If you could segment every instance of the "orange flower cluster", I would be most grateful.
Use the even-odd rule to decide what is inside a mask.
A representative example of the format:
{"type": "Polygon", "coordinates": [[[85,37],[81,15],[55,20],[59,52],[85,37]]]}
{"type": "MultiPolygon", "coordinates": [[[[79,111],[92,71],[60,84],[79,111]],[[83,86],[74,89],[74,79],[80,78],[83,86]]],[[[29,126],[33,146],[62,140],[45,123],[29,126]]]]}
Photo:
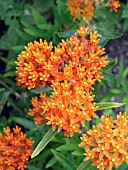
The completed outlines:
{"type": "MultiPolygon", "coordinates": [[[[91,20],[92,19],[95,7],[95,3],[103,3],[103,0],[68,0],[67,3],[68,10],[69,10],[71,14],[74,18],[75,19],[76,19],[80,16],[81,16],[87,21],[91,20]]],[[[107,4],[110,9],[110,12],[114,11],[117,12],[117,9],[120,5],[119,1],[113,0],[108,0],[107,4]]]]}
{"type": "Polygon", "coordinates": [[[88,134],[89,135],[84,134],[81,138],[82,142],[81,142],[80,146],[86,146],[85,149],[85,157],[86,155],[85,161],[89,159],[91,159],[93,163],[94,166],[98,166],[96,167],[100,169],[98,170],[103,170],[106,168],[107,170],[111,170],[114,164],[115,165],[119,165],[123,163],[124,162],[128,163],[128,117],[125,112],[122,115],[121,111],[117,116],[117,120],[113,120],[109,115],[101,117],[102,121],[101,123],[96,126],[93,126],[93,129],[87,132],[88,134]]]}
{"type": "Polygon", "coordinates": [[[33,151],[31,150],[33,142],[32,138],[26,139],[26,135],[21,132],[21,127],[20,129],[17,125],[14,129],[13,127],[13,131],[12,133],[9,127],[5,128],[4,129],[4,134],[6,135],[2,135],[0,132],[0,170],[18,170],[16,169],[24,170],[26,167],[25,163],[26,164],[33,151]]]}
{"type": "Polygon", "coordinates": [[[40,100],[36,97],[32,99],[33,108],[29,110],[29,115],[33,116],[36,122],[36,123],[40,124],[45,121],[47,122],[47,125],[52,125],[53,131],[57,125],[58,127],[58,131],[62,130],[66,136],[72,136],[76,132],[80,132],[79,123],[83,124],[84,120],[91,120],[91,116],[96,117],[95,112],[97,108],[94,103],[91,102],[94,100],[94,96],[89,91],[92,87],[96,80],[100,81],[104,76],[101,76],[102,72],[101,68],[106,66],[108,63],[105,56],[100,58],[104,53],[104,49],[97,45],[100,39],[98,34],[95,32],[89,32],[89,28],[84,28],[86,27],[82,26],[77,30],[77,33],[71,36],[69,40],[63,41],[56,47],[54,52],[52,52],[52,56],[57,56],[61,62],[58,68],[54,69],[55,76],[52,76],[51,82],[50,86],[53,91],[49,99],[45,94],[40,94],[40,100]]]}
{"type": "Polygon", "coordinates": [[[49,46],[45,39],[45,41],[40,40],[40,42],[35,41],[34,44],[29,43],[27,48],[26,46],[26,51],[21,52],[21,53],[18,57],[17,65],[16,69],[17,77],[16,79],[19,85],[25,88],[31,89],[32,88],[38,88],[39,85],[51,85],[55,81],[62,81],[66,80],[70,81],[72,85],[78,84],[80,85],[84,84],[84,89],[89,90],[96,80],[100,81],[103,78],[101,68],[107,66],[108,62],[105,57],[99,58],[105,53],[104,49],[97,45],[99,43],[100,37],[96,32],[89,32],[89,28],[84,28],[86,27],[82,26],[77,30],[77,33],[71,36],[69,40],[63,41],[56,47],[54,47],[54,51],[51,51],[53,47],[51,42],[49,46]],[[89,38],[85,37],[89,36],[89,38]]]}
{"type": "Polygon", "coordinates": [[[46,41],[42,41],[40,38],[40,42],[34,41],[34,44],[29,42],[28,47],[25,47],[26,51],[21,52],[21,53],[18,57],[18,62],[16,62],[16,63],[18,67],[16,67],[17,71],[16,70],[17,76],[17,78],[16,79],[18,83],[18,85],[22,86],[23,88],[27,88],[29,89],[34,88],[38,88],[39,85],[47,85],[48,80],[52,78],[52,71],[53,73],[57,63],[58,61],[59,63],[59,59],[57,56],[53,56],[51,51],[53,47],[52,46],[52,42],[49,43],[49,45],[46,41]]]}
{"type": "Polygon", "coordinates": [[[73,136],[74,132],[80,132],[79,125],[81,122],[84,126],[84,120],[91,120],[91,116],[95,117],[96,118],[95,112],[97,108],[94,103],[91,102],[93,101],[94,97],[95,96],[88,92],[85,92],[83,87],[78,85],[72,86],[71,83],[65,80],[63,83],[57,82],[52,85],[52,87],[54,91],[52,93],[51,98],[46,97],[46,95],[41,94],[40,96],[41,100],[39,102],[36,97],[32,99],[32,103],[34,108],[29,110],[29,115],[34,116],[36,123],[42,123],[46,118],[47,122],[46,125],[52,125],[52,129],[55,130],[56,126],[58,126],[58,131],[59,133],[62,129],[63,131],[65,136],[73,136]]]}

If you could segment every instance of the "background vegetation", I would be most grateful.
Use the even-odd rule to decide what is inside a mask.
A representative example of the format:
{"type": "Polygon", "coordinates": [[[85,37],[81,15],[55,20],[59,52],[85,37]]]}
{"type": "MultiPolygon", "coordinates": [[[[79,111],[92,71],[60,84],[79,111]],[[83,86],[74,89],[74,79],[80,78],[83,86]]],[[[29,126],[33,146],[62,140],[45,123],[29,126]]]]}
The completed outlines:
{"type": "MultiPolygon", "coordinates": [[[[7,1],[0,0],[0,131],[2,132],[4,127],[8,126],[13,127],[17,125],[21,126],[23,131],[29,138],[30,136],[35,140],[34,146],[35,147],[50,128],[43,124],[41,125],[35,125],[32,117],[28,116],[28,109],[31,108],[31,98],[41,92],[49,90],[47,88],[43,88],[39,91],[33,90],[25,90],[16,85],[15,76],[16,65],[15,62],[19,53],[23,50],[27,43],[32,42],[40,38],[45,39],[48,41],[52,41],[55,46],[63,39],[69,38],[77,29],[82,24],[89,25],[81,18],[75,21],[67,9],[66,0],[13,0],[5,0],[7,1]]],[[[121,58],[119,52],[107,54],[110,61],[109,65],[105,68],[103,73],[104,79],[99,83],[94,86],[94,94],[96,94],[96,102],[107,101],[124,102],[127,104],[123,107],[118,109],[109,109],[104,112],[104,114],[108,113],[114,117],[118,112],[120,110],[128,112],[128,53],[124,44],[123,58],[121,58]]],[[[83,160],[84,158],[83,154],[84,152],[83,148],[78,147],[80,134],[76,134],[71,138],[65,138],[62,133],[58,133],[51,141],[41,153],[36,157],[29,160],[27,168],[29,170],[41,170],[45,169],[52,170],[59,170],[62,168],[66,170],[75,170],[83,160]]],[[[124,37],[128,35],[128,1],[122,1],[118,12],[111,12],[110,14],[109,8],[103,8],[95,10],[94,16],[93,20],[89,23],[95,27],[98,33],[102,35],[100,45],[106,47],[106,51],[114,51],[113,42],[118,46],[118,41],[114,40],[120,38],[121,42],[128,45],[128,39],[124,37]]],[[[97,119],[95,123],[97,124],[101,119],[97,119]]],[[[86,124],[88,129],[91,124],[86,124]]],[[[98,168],[92,167],[91,170],[94,170],[98,168]]],[[[99,116],[103,113],[98,111],[99,116]]]]}

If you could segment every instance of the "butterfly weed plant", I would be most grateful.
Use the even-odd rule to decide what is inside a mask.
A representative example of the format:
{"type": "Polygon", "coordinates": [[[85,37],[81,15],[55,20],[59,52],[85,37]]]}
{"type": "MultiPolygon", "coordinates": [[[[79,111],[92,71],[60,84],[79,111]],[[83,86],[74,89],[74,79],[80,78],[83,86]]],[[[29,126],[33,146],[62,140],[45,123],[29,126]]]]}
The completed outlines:
{"type": "MultiPolygon", "coordinates": [[[[111,39],[115,39],[121,37],[121,33],[117,32],[116,26],[122,18],[125,24],[124,28],[127,29],[127,1],[125,5],[122,1],[110,0],[106,1],[102,0],[77,0],[37,1],[33,1],[31,5],[28,0],[22,2],[10,0],[6,2],[0,2],[3,13],[10,11],[10,15],[4,15],[0,14],[2,20],[8,26],[8,30],[1,38],[0,43],[2,46],[2,55],[5,55],[5,51],[9,51],[7,57],[1,57],[1,60],[5,65],[4,71],[0,75],[1,88],[0,89],[1,100],[0,137],[0,170],[15,170],[19,169],[38,170],[48,169],[59,170],[62,168],[66,170],[93,170],[97,169],[102,170],[110,170],[114,169],[119,170],[126,170],[128,161],[128,116],[125,111],[116,113],[111,109],[122,106],[126,103],[112,102],[105,97],[112,91],[108,87],[107,83],[109,83],[107,76],[114,81],[111,69],[116,63],[118,59],[110,59],[106,53],[104,46],[111,39]],[[5,42],[11,37],[11,30],[15,36],[15,41],[11,44],[5,42]],[[103,99],[101,99],[101,84],[107,88],[107,93],[103,92],[103,99]],[[4,114],[6,107],[10,108],[10,113],[4,114]],[[115,19],[111,23],[111,17],[115,19]],[[104,20],[107,20],[103,27],[104,20]]],[[[120,72],[120,83],[124,82],[120,72]]],[[[127,77],[127,68],[124,76],[127,77]]],[[[127,94],[125,100],[127,105],[127,94]]]]}

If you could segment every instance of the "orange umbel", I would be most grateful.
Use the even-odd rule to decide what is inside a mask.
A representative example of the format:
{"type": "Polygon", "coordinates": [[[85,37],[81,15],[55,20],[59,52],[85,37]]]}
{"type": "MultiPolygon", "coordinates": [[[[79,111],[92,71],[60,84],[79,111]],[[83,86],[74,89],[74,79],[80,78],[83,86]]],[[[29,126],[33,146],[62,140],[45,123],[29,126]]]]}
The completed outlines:
{"type": "MultiPolygon", "coordinates": [[[[104,0],[67,0],[67,7],[69,8],[67,8],[70,12],[72,16],[73,16],[75,20],[79,18],[80,16],[84,18],[87,22],[91,20],[92,20],[94,11],[95,9],[96,3],[103,4],[104,0]]],[[[110,9],[110,12],[114,11],[117,12],[117,9],[120,5],[119,1],[112,0],[108,0],[107,5],[110,9]]]]}
{"type": "Polygon", "coordinates": [[[100,117],[102,118],[102,122],[96,126],[93,126],[93,129],[87,132],[88,134],[89,135],[84,134],[81,138],[82,142],[81,142],[80,146],[85,146],[85,161],[89,159],[91,159],[93,163],[94,166],[98,166],[96,167],[100,169],[98,170],[103,170],[106,168],[107,170],[111,170],[114,164],[115,165],[119,165],[123,163],[124,162],[128,163],[128,151],[127,153],[128,147],[128,117],[125,112],[122,115],[121,111],[117,116],[117,120],[113,120],[109,115],[100,117]]]}
{"type": "Polygon", "coordinates": [[[40,97],[40,101],[38,101],[36,97],[32,99],[33,109],[29,109],[29,115],[34,116],[35,121],[40,124],[44,121],[45,121],[47,125],[52,125],[52,129],[55,130],[56,126],[58,127],[58,132],[63,131],[66,136],[73,136],[74,132],[80,132],[79,125],[80,123],[84,125],[84,120],[91,120],[92,116],[96,118],[95,112],[97,108],[94,103],[92,103],[94,96],[90,92],[86,92],[82,86],[77,86],[79,85],[72,86],[69,82],[65,80],[63,83],[57,82],[56,82],[52,85],[53,91],[51,97],[50,95],[51,98],[46,97],[46,95],[41,94],[40,97]]]}
{"type": "Polygon", "coordinates": [[[33,151],[31,150],[33,142],[33,140],[31,138],[27,139],[25,133],[24,135],[22,131],[21,133],[21,127],[20,129],[17,125],[14,129],[13,127],[13,131],[12,133],[9,127],[5,128],[4,129],[4,134],[3,136],[0,132],[0,169],[3,170],[24,170],[26,167],[27,162],[33,151]]]}

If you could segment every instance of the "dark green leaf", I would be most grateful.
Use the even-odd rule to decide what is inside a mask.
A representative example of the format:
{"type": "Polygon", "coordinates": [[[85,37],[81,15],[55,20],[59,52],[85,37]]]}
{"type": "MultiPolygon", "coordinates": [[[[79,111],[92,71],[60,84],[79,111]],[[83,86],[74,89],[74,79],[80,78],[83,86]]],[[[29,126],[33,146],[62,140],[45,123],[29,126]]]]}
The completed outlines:
{"type": "Polygon", "coordinates": [[[43,38],[47,38],[47,36],[46,32],[40,29],[34,28],[32,28],[28,29],[30,28],[25,28],[24,31],[30,35],[35,36],[33,37],[43,38]]]}
{"type": "Polygon", "coordinates": [[[105,30],[98,29],[98,33],[104,37],[110,39],[115,39],[121,37],[123,34],[117,32],[113,32],[105,30]]]}
{"type": "Polygon", "coordinates": [[[72,165],[70,160],[66,157],[60,153],[55,151],[55,150],[52,149],[52,152],[57,160],[59,161],[62,166],[63,164],[63,167],[67,170],[75,170],[75,169],[74,165],[72,165]]]}
{"type": "MultiPolygon", "coordinates": [[[[46,22],[46,21],[43,16],[38,13],[33,7],[32,9],[32,14],[36,25],[41,24],[47,23],[46,22]]],[[[43,3],[44,3],[44,2],[43,1],[43,3]]]]}
{"type": "Polygon", "coordinates": [[[59,31],[57,30],[61,27],[49,24],[41,24],[36,26],[39,26],[37,27],[43,30],[57,31],[59,31]]]}
{"type": "Polygon", "coordinates": [[[33,158],[39,154],[46,146],[57,133],[57,131],[52,131],[52,129],[50,129],[42,139],[39,144],[38,144],[31,157],[32,158],[33,158]]]}
{"type": "Polygon", "coordinates": [[[27,169],[32,170],[43,170],[41,167],[41,169],[31,165],[27,165],[27,169]]]}
{"type": "Polygon", "coordinates": [[[44,93],[42,92],[47,92],[51,91],[51,88],[48,86],[40,86],[38,87],[39,89],[38,90],[34,89],[30,90],[30,92],[37,94],[44,93]]]}
{"type": "Polygon", "coordinates": [[[104,68],[102,69],[105,70],[109,70],[114,67],[117,63],[117,58],[113,59],[108,58],[109,62],[107,66],[104,68]]]}
{"type": "Polygon", "coordinates": [[[7,77],[12,77],[16,76],[16,75],[15,71],[9,71],[5,73],[4,76],[7,77]]]}
{"type": "Polygon", "coordinates": [[[18,45],[11,47],[11,49],[19,53],[21,51],[23,51],[24,47],[23,45],[18,45]]]}
{"type": "Polygon", "coordinates": [[[76,32],[76,30],[68,30],[70,31],[63,32],[58,34],[60,38],[68,38],[76,32]]]}
{"type": "Polygon", "coordinates": [[[26,128],[31,130],[35,128],[36,127],[34,123],[31,121],[24,118],[17,117],[13,116],[12,118],[11,116],[11,120],[12,120],[26,128]]]}
{"type": "Polygon", "coordinates": [[[97,44],[103,47],[106,45],[109,39],[105,37],[101,37],[100,42],[97,44]]]}
{"type": "Polygon", "coordinates": [[[102,76],[103,76],[105,80],[109,80],[114,78],[116,76],[110,73],[104,72],[103,72],[102,76]]]}
{"type": "Polygon", "coordinates": [[[80,150],[76,150],[72,152],[72,155],[78,156],[82,157],[80,156],[84,155],[84,150],[81,148],[78,149],[80,150]]]}
{"type": "Polygon", "coordinates": [[[77,150],[78,148],[78,144],[74,143],[67,143],[69,144],[65,144],[60,146],[55,149],[58,151],[66,151],[77,150]]]}
{"type": "Polygon", "coordinates": [[[0,93],[0,114],[2,112],[3,108],[7,101],[9,97],[9,95],[12,93],[9,91],[4,91],[0,93]]]}
{"type": "Polygon", "coordinates": [[[57,160],[54,156],[53,158],[49,160],[45,167],[48,168],[53,166],[57,161],[57,160]]]}

